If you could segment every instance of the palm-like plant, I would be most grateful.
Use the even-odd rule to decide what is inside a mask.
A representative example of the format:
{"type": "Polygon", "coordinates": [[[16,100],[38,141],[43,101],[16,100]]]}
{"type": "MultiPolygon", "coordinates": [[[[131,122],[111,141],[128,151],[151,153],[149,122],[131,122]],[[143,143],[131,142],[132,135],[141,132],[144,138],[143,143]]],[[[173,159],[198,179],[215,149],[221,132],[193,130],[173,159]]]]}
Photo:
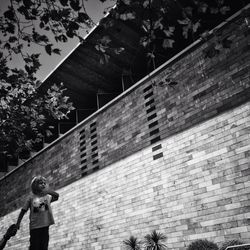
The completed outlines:
{"type": "Polygon", "coordinates": [[[167,247],[162,241],[166,240],[167,237],[163,234],[155,230],[145,236],[145,249],[148,250],[162,250],[167,249],[167,247]]]}
{"type": "Polygon", "coordinates": [[[127,240],[124,240],[123,243],[125,245],[125,249],[128,250],[140,250],[141,248],[141,243],[136,237],[132,236],[129,236],[131,237],[127,240]]]}

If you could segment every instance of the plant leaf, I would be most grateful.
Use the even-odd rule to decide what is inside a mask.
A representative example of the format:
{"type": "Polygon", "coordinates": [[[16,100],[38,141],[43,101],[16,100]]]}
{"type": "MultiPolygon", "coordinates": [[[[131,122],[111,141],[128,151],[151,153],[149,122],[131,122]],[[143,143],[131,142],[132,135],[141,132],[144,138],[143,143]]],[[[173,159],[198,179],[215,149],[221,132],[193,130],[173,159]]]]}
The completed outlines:
{"type": "Polygon", "coordinates": [[[52,44],[49,44],[45,46],[45,50],[47,54],[51,55],[52,51],[52,44]]]}
{"type": "Polygon", "coordinates": [[[169,39],[167,38],[163,40],[162,46],[164,49],[169,48],[173,48],[173,45],[175,41],[173,39],[169,39]]]}

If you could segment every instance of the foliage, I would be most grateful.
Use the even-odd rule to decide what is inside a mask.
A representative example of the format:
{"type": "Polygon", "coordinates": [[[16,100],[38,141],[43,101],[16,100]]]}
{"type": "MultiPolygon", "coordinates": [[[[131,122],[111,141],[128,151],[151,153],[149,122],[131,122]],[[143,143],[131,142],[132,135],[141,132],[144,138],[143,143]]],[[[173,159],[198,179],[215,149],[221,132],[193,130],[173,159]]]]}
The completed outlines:
{"type": "Polygon", "coordinates": [[[218,248],[217,244],[214,243],[205,239],[201,239],[197,240],[191,243],[187,248],[187,250],[218,250],[218,248]]]}
{"type": "MultiPolygon", "coordinates": [[[[245,244],[240,240],[234,239],[236,240],[231,240],[223,243],[219,249],[220,250],[226,250],[227,247],[232,246],[240,245],[245,244]]],[[[232,249],[234,250],[248,250],[250,249],[249,245],[247,248],[247,246],[245,247],[236,247],[232,249]]]]}
{"type": "Polygon", "coordinates": [[[143,243],[136,238],[137,237],[131,236],[128,240],[124,240],[123,242],[123,246],[124,244],[126,250],[138,250],[142,249],[149,250],[162,250],[167,249],[167,247],[163,242],[165,239],[166,241],[166,236],[163,234],[155,230],[148,234],[144,237],[145,239],[145,241],[143,243]]]}
{"type": "Polygon", "coordinates": [[[167,247],[163,242],[165,239],[166,241],[166,236],[163,234],[154,230],[149,235],[148,233],[145,237],[145,249],[148,250],[160,250],[167,249],[167,247]]]}
{"type": "Polygon", "coordinates": [[[2,48],[8,50],[10,54],[13,53],[22,53],[24,45],[30,46],[31,42],[44,47],[45,51],[50,55],[53,53],[60,54],[60,50],[54,46],[50,38],[50,33],[52,34],[56,42],[67,42],[69,38],[77,37],[82,40],[82,38],[79,34],[80,29],[86,30],[93,26],[93,22],[86,13],[83,1],[75,0],[53,0],[49,1],[43,0],[11,0],[8,8],[0,19],[0,29],[3,35],[6,39],[2,41],[2,48]]]}
{"type": "Polygon", "coordinates": [[[6,60],[1,58],[0,63],[0,127],[0,150],[13,155],[24,150],[31,150],[34,144],[41,141],[44,137],[44,133],[49,133],[49,127],[46,127],[46,120],[53,118],[54,119],[61,119],[66,118],[68,113],[73,109],[72,103],[68,102],[68,97],[64,96],[64,90],[63,85],[58,86],[54,85],[49,88],[46,93],[39,94],[38,88],[41,83],[36,80],[34,76],[27,73],[23,70],[16,70],[18,69],[9,70],[6,66],[6,60]]]}
{"type": "MultiPolygon", "coordinates": [[[[59,119],[63,118],[73,109],[72,105],[64,95],[63,86],[52,86],[42,98],[38,95],[40,83],[36,79],[35,74],[41,65],[38,53],[28,54],[27,49],[32,43],[42,47],[48,55],[60,54],[60,50],[55,44],[60,43],[65,43],[74,38],[78,38],[80,42],[84,42],[82,34],[95,24],[85,10],[85,1],[75,0],[9,0],[9,7],[0,17],[0,46],[1,50],[0,57],[0,109],[1,121],[0,126],[1,130],[0,135],[3,150],[10,148],[14,151],[24,148],[31,148],[34,141],[41,140],[47,118],[52,117],[59,119]],[[21,55],[25,63],[24,70],[16,69],[10,70],[7,64],[14,54],[21,55]]],[[[116,8],[112,8],[107,18],[99,26],[106,30],[113,29],[115,21],[122,23],[127,22],[137,27],[141,35],[139,42],[147,55],[148,59],[155,66],[155,59],[164,50],[171,50],[183,38],[189,40],[194,39],[207,29],[211,28],[224,18],[230,11],[230,3],[235,1],[217,0],[213,1],[207,0],[192,0],[188,1],[182,0],[116,0],[109,0],[113,5],[116,1],[116,8]]],[[[125,49],[113,47],[112,37],[106,35],[97,40],[93,46],[101,56],[100,63],[108,62],[111,53],[120,54],[125,49]]],[[[212,46],[209,50],[203,53],[208,57],[213,56],[216,52],[217,46],[212,46]]],[[[226,40],[223,46],[230,47],[230,39],[226,40]]],[[[241,0],[243,8],[245,2],[241,0]]],[[[99,0],[103,3],[108,0],[99,0]]]]}
{"type": "MultiPolygon", "coordinates": [[[[106,12],[111,9],[110,13],[104,22],[100,22],[104,29],[112,28],[116,19],[122,22],[130,22],[136,25],[141,31],[140,43],[148,52],[148,57],[152,59],[156,56],[156,47],[160,47],[164,49],[170,49],[174,47],[177,39],[181,36],[186,39],[195,39],[205,30],[213,27],[224,19],[225,15],[230,13],[232,1],[222,0],[208,1],[210,0],[193,0],[189,1],[181,0],[174,1],[170,0],[108,0],[98,0],[102,2],[110,2],[110,7],[106,12]],[[116,2],[116,8],[111,8],[116,2]]],[[[75,0],[10,0],[8,8],[0,18],[0,32],[5,39],[1,39],[0,47],[9,58],[13,53],[22,55],[24,59],[28,56],[23,52],[32,42],[44,48],[47,54],[60,54],[60,49],[54,45],[57,43],[65,43],[70,39],[77,37],[81,42],[84,42],[82,34],[95,24],[86,11],[85,1],[75,0]]],[[[111,38],[108,36],[102,37],[93,45],[97,51],[101,52],[102,58],[101,62],[104,63],[109,59],[110,50],[118,54],[122,52],[124,48],[113,48],[111,44],[111,38]]],[[[244,0],[242,2],[241,8],[246,4],[244,0]]]]}
{"type": "Polygon", "coordinates": [[[123,245],[124,245],[126,250],[140,250],[141,248],[141,242],[135,237],[133,236],[129,236],[131,237],[127,240],[125,240],[123,241],[123,245]]]}
{"type": "MultiPolygon", "coordinates": [[[[180,46],[180,41],[186,40],[186,45],[196,39],[202,34],[206,34],[209,29],[213,28],[222,21],[230,14],[232,14],[231,10],[235,7],[230,1],[224,0],[217,0],[213,1],[205,0],[189,0],[191,1],[179,0],[174,1],[170,0],[161,1],[163,0],[121,0],[117,2],[117,8],[113,9],[108,17],[109,21],[105,21],[105,28],[112,28],[115,20],[120,20],[120,22],[128,22],[132,25],[134,25],[141,31],[140,44],[144,49],[149,61],[152,60],[154,65],[155,58],[160,55],[164,51],[170,51],[174,48],[180,46]]],[[[104,55],[108,54],[108,48],[105,48],[104,55]]],[[[245,2],[243,1],[241,7],[244,7],[245,2]]]]}

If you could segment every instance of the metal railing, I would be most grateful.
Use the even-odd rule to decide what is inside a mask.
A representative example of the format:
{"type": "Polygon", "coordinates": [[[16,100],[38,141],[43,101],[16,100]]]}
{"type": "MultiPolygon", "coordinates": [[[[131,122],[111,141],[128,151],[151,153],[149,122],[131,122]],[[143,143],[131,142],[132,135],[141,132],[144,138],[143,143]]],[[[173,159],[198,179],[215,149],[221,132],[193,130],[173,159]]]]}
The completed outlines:
{"type": "Polygon", "coordinates": [[[241,250],[242,249],[246,250],[250,250],[250,243],[245,243],[247,244],[243,244],[237,245],[229,246],[224,250],[232,250],[236,248],[238,249],[236,250],[241,250]]]}

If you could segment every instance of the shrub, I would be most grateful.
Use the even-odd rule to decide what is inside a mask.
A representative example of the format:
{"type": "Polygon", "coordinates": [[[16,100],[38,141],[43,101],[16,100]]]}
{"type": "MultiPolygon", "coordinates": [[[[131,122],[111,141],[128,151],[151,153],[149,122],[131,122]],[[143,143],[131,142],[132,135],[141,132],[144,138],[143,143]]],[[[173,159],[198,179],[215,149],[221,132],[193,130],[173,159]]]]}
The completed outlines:
{"type": "Polygon", "coordinates": [[[141,249],[140,244],[141,246],[141,243],[136,237],[132,236],[130,236],[130,238],[126,240],[123,241],[123,245],[124,245],[126,250],[139,250],[141,249]]]}
{"type": "Polygon", "coordinates": [[[188,246],[187,250],[217,250],[219,249],[216,243],[214,243],[205,239],[201,239],[197,240],[193,242],[188,246]]]}
{"type": "Polygon", "coordinates": [[[167,246],[162,242],[165,241],[167,237],[163,234],[155,230],[148,234],[144,237],[145,239],[145,241],[144,245],[146,250],[162,250],[167,249],[167,246]]]}

